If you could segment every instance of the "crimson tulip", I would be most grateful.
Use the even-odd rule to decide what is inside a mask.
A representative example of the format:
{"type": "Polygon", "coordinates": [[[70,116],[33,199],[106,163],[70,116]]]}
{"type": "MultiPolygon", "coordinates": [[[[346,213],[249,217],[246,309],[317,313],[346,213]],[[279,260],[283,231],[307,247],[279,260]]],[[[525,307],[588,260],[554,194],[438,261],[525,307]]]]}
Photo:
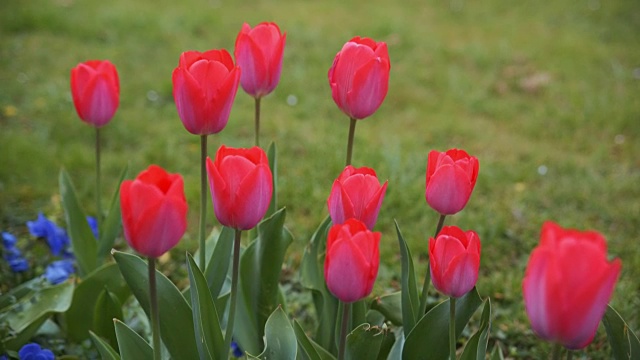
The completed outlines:
{"type": "Polygon", "coordinates": [[[468,155],[464,150],[452,149],[445,152],[431,151],[429,154],[426,175],[426,189],[425,196],[428,204],[442,215],[452,215],[462,210],[467,203],[476,184],[479,168],[479,163],[476,157],[468,155]]]}
{"type": "Polygon", "coordinates": [[[119,94],[120,90],[118,74],[115,66],[107,60],[90,60],[79,64],[71,70],[71,89],[74,105],[78,115],[81,120],[97,128],[104,126],[112,119],[119,105],[119,94]]]}
{"type": "Polygon", "coordinates": [[[352,119],[362,119],[371,115],[379,108],[387,94],[389,81],[390,63],[386,42],[376,42],[369,38],[355,37],[344,45],[340,52],[338,52],[328,73],[329,82],[331,87],[333,100],[342,111],[352,119]]]}
{"type": "Polygon", "coordinates": [[[480,240],[476,232],[472,231],[464,231],[455,226],[444,226],[438,236],[429,240],[429,252],[431,279],[435,288],[444,294],[456,298],[458,298],[471,291],[477,282],[480,262],[481,245],[480,240]]]}
{"type": "Polygon", "coordinates": [[[338,178],[334,181],[330,195],[327,202],[329,211],[333,224],[341,224],[350,218],[355,218],[361,221],[366,225],[368,229],[372,230],[376,222],[380,208],[386,192],[388,181],[380,185],[374,169],[366,167],[355,168],[349,164],[343,171],[338,178]]]}
{"type": "Polygon", "coordinates": [[[234,65],[232,57],[225,49],[220,50],[212,50],[201,53],[197,51],[188,51],[181,54],[178,67],[174,69],[172,77],[173,85],[173,94],[178,113],[187,131],[196,135],[206,135],[218,133],[226,126],[237,90],[240,79],[240,68],[234,65]]]}
{"type": "Polygon", "coordinates": [[[260,98],[272,92],[279,82],[281,73],[283,56],[286,39],[286,33],[282,34],[277,24],[270,22],[263,22],[256,26],[252,29],[247,23],[244,23],[241,30],[236,39],[234,55],[237,63],[242,69],[242,73],[240,82],[244,91],[255,98],[260,98]]]}
{"type": "Polygon", "coordinates": [[[247,230],[256,226],[265,215],[271,200],[273,190],[272,175],[266,153],[260,147],[253,147],[249,149],[231,148],[223,145],[218,149],[214,162],[209,157],[206,164],[215,215],[222,225],[241,230],[247,230]]]}
{"type": "Polygon", "coordinates": [[[370,294],[377,276],[379,265],[379,243],[381,235],[379,232],[371,232],[361,221],[352,218],[347,220],[344,224],[337,224],[332,226],[329,231],[326,248],[326,254],[324,266],[324,274],[327,287],[335,297],[346,303],[351,303],[362,299],[370,294]]]}
{"type": "Polygon", "coordinates": [[[186,217],[188,208],[185,196],[183,179],[180,174],[170,174],[157,165],[151,165],[133,180],[123,180],[120,190],[120,202],[125,239],[131,247],[139,253],[149,257],[156,258],[173,248],[179,241],[186,231],[187,223],[186,217]]]}
{"type": "Polygon", "coordinates": [[[607,260],[607,246],[605,238],[597,232],[565,229],[552,222],[545,222],[542,228],[540,243],[532,252],[528,262],[523,283],[523,292],[526,311],[534,331],[543,339],[560,344],[569,349],[580,349],[586,347],[593,340],[599,323],[605,312],[621,269],[621,259],[607,260]]]}

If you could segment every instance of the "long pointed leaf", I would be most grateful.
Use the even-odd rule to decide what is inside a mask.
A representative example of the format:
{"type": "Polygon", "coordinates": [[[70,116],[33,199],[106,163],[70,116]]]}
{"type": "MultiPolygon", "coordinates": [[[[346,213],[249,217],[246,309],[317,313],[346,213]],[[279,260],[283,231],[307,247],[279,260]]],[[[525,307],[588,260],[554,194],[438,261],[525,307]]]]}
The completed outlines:
{"type": "Polygon", "coordinates": [[[410,333],[416,324],[416,323],[422,314],[419,314],[419,295],[418,295],[413,262],[410,251],[404,239],[396,220],[395,225],[400,248],[401,260],[401,287],[402,315],[403,327],[406,334],[410,333]]]}
{"type": "Polygon", "coordinates": [[[227,276],[232,257],[231,255],[233,247],[234,237],[234,229],[227,227],[223,227],[221,232],[219,233],[211,256],[205,271],[205,275],[211,295],[215,298],[219,297],[227,276]]]}
{"type": "Polygon", "coordinates": [[[113,320],[114,319],[123,319],[121,303],[117,296],[111,292],[105,287],[100,293],[94,307],[93,316],[93,328],[96,334],[108,341],[111,346],[116,346],[117,342],[113,320]]]}
{"type": "Polygon", "coordinates": [[[491,327],[491,304],[490,299],[486,299],[481,318],[481,324],[477,331],[469,340],[465,346],[465,348],[460,360],[485,360],[487,351],[488,340],[491,327]]]}
{"type": "Polygon", "coordinates": [[[603,320],[609,342],[612,348],[612,353],[615,359],[620,360],[636,359],[640,358],[640,342],[638,338],[633,332],[615,309],[608,305],[603,320]]]}
{"type": "Polygon", "coordinates": [[[97,257],[100,262],[109,254],[114,245],[115,241],[121,230],[121,224],[120,195],[120,185],[127,175],[128,171],[128,165],[126,165],[121,173],[117,186],[110,203],[109,211],[105,219],[103,224],[99,224],[99,241],[97,257]]]}
{"type": "Polygon", "coordinates": [[[295,360],[297,355],[297,345],[295,333],[293,328],[282,308],[278,307],[267,320],[265,326],[265,349],[258,357],[259,359],[266,360],[276,359],[281,360],[295,360]]]}
{"type": "Polygon", "coordinates": [[[90,336],[93,342],[101,356],[102,360],[121,360],[120,356],[107,342],[98,336],[94,333],[90,331],[90,336]]]}
{"type": "Polygon", "coordinates": [[[122,360],[153,360],[153,351],[151,347],[143,338],[121,321],[115,319],[114,321],[118,344],[119,349],[122,360]]]}
{"type": "Polygon", "coordinates": [[[395,293],[388,294],[378,297],[371,301],[370,308],[378,311],[384,315],[386,319],[395,325],[400,326],[402,325],[402,299],[401,292],[393,292],[395,293]]]}

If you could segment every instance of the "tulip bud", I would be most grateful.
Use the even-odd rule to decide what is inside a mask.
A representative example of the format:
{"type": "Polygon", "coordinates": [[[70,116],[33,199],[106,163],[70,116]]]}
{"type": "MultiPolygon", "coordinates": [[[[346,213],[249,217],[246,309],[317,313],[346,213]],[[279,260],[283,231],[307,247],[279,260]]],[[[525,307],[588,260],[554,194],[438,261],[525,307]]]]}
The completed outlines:
{"type": "Polygon", "coordinates": [[[436,238],[430,238],[429,243],[429,254],[431,277],[434,287],[445,295],[457,298],[461,297],[473,289],[477,281],[480,262],[481,243],[477,233],[473,231],[464,231],[455,226],[445,226],[441,231],[436,238]]]}
{"type": "Polygon", "coordinates": [[[118,74],[115,66],[107,60],[102,61],[96,60],[91,60],[79,64],[71,70],[71,89],[74,105],[78,115],[83,121],[97,128],[104,126],[112,119],[119,105],[119,83],[118,74]]]}
{"type": "Polygon", "coordinates": [[[438,212],[443,215],[452,215],[462,210],[467,203],[475,186],[479,169],[479,164],[477,158],[468,155],[464,150],[452,149],[445,152],[431,151],[429,154],[426,175],[426,190],[425,195],[427,203],[438,212]]]}

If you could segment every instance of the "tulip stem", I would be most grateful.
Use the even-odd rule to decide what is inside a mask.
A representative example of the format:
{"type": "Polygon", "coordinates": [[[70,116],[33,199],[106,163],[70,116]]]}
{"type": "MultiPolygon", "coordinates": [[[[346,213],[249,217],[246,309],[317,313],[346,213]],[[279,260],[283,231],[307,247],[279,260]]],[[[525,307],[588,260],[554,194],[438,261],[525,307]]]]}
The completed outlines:
{"type": "Polygon", "coordinates": [[[573,355],[573,351],[569,349],[567,349],[567,360],[572,360],[573,355]]]}
{"type": "MultiPolygon", "coordinates": [[[[420,300],[420,310],[419,314],[421,315],[425,313],[427,304],[428,289],[430,284],[430,268],[428,263],[427,267],[420,300]]],[[[437,237],[438,233],[442,230],[446,216],[441,214],[438,222],[434,237],[437,237]]]]}
{"type": "Polygon", "coordinates": [[[342,315],[341,326],[339,346],[338,360],[343,360],[345,352],[346,344],[346,339],[349,326],[349,320],[351,307],[351,303],[342,302],[342,315]]]}
{"type": "Polygon", "coordinates": [[[355,130],[357,120],[354,118],[350,118],[350,123],[348,139],[347,147],[347,151],[346,166],[351,165],[352,159],[352,152],[354,140],[355,130]]]}
{"type": "Polygon", "coordinates": [[[255,146],[260,146],[259,142],[260,134],[259,136],[260,130],[260,110],[261,98],[257,97],[259,98],[255,98],[255,146]]]}
{"type": "Polygon", "coordinates": [[[434,238],[438,236],[439,233],[442,229],[445,221],[446,215],[441,214],[439,218],[439,219],[436,230],[434,236],[434,238]]]}
{"type": "Polygon", "coordinates": [[[157,296],[156,276],[155,263],[155,258],[149,256],[148,261],[149,292],[150,300],[151,319],[152,333],[152,340],[154,360],[161,360],[161,355],[160,330],[159,323],[159,314],[157,296]]]}
{"type": "Polygon", "coordinates": [[[230,304],[225,337],[225,349],[229,349],[232,341],[235,316],[238,280],[240,253],[241,230],[235,228],[235,235],[233,253],[232,281],[231,285],[230,304]]]}
{"type": "Polygon", "coordinates": [[[557,343],[553,345],[551,360],[559,360],[561,359],[562,347],[560,344],[557,343]]]}
{"type": "Polygon", "coordinates": [[[97,215],[96,219],[97,219],[99,225],[101,224],[103,219],[102,216],[103,216],[101,204],[101,184],[100,180],[101,176],[101,170],[100,151],[101,147],[100,134],[100,128],[96,128],[96,141],[95,145],[96,171],[96,209],[97,215]]]}
{"type": "Polygon", "coordinates": [[[456,298],[450,296],[450,308],[449,331],[449,336],[450,358],[452,360],[456,360],[456,347],[455,324],[455,318],[456,302],[456,298]]]}
{"type": "Polygon", "coordinates": [[[200,207],[199,242],[199,261],[201,269],[204,273],[206,265],[206,254],[205,233],[206,211],[207,207],[206,200],[206,195],[207,191],[206,187],[207,183],[206,166],[207,142],[207,135],[201,135],[201,151],[200,168],[201,172],[200,207]]]}

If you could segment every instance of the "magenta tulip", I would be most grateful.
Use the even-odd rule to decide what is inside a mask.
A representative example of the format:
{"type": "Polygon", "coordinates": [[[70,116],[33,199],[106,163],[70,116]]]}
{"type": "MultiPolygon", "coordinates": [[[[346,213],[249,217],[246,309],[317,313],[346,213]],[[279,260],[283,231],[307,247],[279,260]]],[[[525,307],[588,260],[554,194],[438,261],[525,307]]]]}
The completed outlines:
{"type": "Polygon", "coordinates": [[[231,55],[225,50],[211,50],[206,52],[188,51],[181,54],[178,67],[173,71],[172,79],[173,83],[173,94],[178,113],[187,131],[196,135],[206,135],[218,133],[226,126],[237,90],[240,79],[240,68],[234,65],[231,55]]]}
{"type": "Polygon", "coordinates": [[[259,146],[248,149],[232,148],[222,145],[216,153],[215,162],[207,158],[207,170],[214,209],[217,218],[221,224],[230,227],[240,230],[247,230],[256,226],[265,215],[271,200],[273,188],[271,172],[266,154],[259,146]]]}
{"type": "Polygon", "coordinates": [[[78,115],[81,120],[97,128],[104,126],[112,119],[119,105],[119,94],[120,90],[118,74],[115,66],[107,60],[102,61],[98,60],[91,60],[79,64],[71,70],[71,88],[74,105],[78,115]]]}
{"type": "Polygon", "coordinates": [[[546,222],[543,226],[539,245],[532,252],[527,266],[523,283],[523,292],[526,311],[534,331],[542,338],[548,341],[561,344],[568,349],[581,349],[591,343],[611,297],[621,269],[620,259],[607,260],[607,246],[605,238],[595,231],[579,231],[571,229],[564,229],[552,222],[546,222]]]}
{"type": "Polygon", "coordinates": [[[125,239],[131,247],[139,253],[146,256],[156,258],[173,248],[179,241],[186,231],[187,223],[186,217],[188,208],[186,201],[182,176],[178,174],[170,174],[160,167],[155,165],[151,165],[133,180],[123,180],[120,190],[120,202],[125,239]]]}
{"type": "Polygon", "coordinates": [[[355,219],[349,219],[343,224],[333,225],[329,231],[326,248],[326,254],[324,266],[324,274],[327,287],[334,296],[340,300],[347,303],[355,302],[368,296],[371,292],[377,276],[379,264],[379,243],[381,235],[379,232],[370,232],[363,222],[355,219]]]}
{"type": "Polygon", "coordinates": [[[389,81],[390,63],[386,42],[379,42],[366,38],[355,37],[344,45],[342,49],[336,56],[328,74],[333,99],[340,109],[352,119],[362,119],[371,115],[379,108],[387,94],[389,81]]]}
{"type": "Polygon", "coordinates": [[[452,149],[445,152],[431,151],[429,154],[426,175],[426,190],[425,195],[427,203],[434,209],[442,215],[452,215],[462,210],[468,202],[476,183],[479,169],[479,163],[476,157],[468,155],[464,150],[452,149]]]}
{"type": "Polygon", "coordinates": [[[255,98],[260,98],[272,92],[279,82],[281,73],[283,56],[286,39],[286,33],[282,34],[277,24],[269,22],[263,22],[252,29],[247,23],[244,23],[241,30],[236,39],[234,55],[237,63],[242,68],[241,85],[244,91],[255,98]]]}
{"type": "Polygon", "coordinates": [[[332,190],[327,202],[329,211],[333,224],[341,224],[351,217],[361,221],[366,225],[368,229],[372,230],[375,225],[383,199],[385,195],[387,187],[387,182],[381,185],[374,170],[367,167],[355,168],[349,164],[343,171],[333,184],[332,190]]]}
{"type": "Polygon", "coordinates": [[[464,231],[455,226],[445,226],[441,231],[436,238],[430,238],[429,243],[429,254],[431,277],[434,287],[439,291],[448,296],[458,298],[471,291],[477,282],[480,262],[481,245],[480,240],[476,232],[472,231],[464,231]]]}

